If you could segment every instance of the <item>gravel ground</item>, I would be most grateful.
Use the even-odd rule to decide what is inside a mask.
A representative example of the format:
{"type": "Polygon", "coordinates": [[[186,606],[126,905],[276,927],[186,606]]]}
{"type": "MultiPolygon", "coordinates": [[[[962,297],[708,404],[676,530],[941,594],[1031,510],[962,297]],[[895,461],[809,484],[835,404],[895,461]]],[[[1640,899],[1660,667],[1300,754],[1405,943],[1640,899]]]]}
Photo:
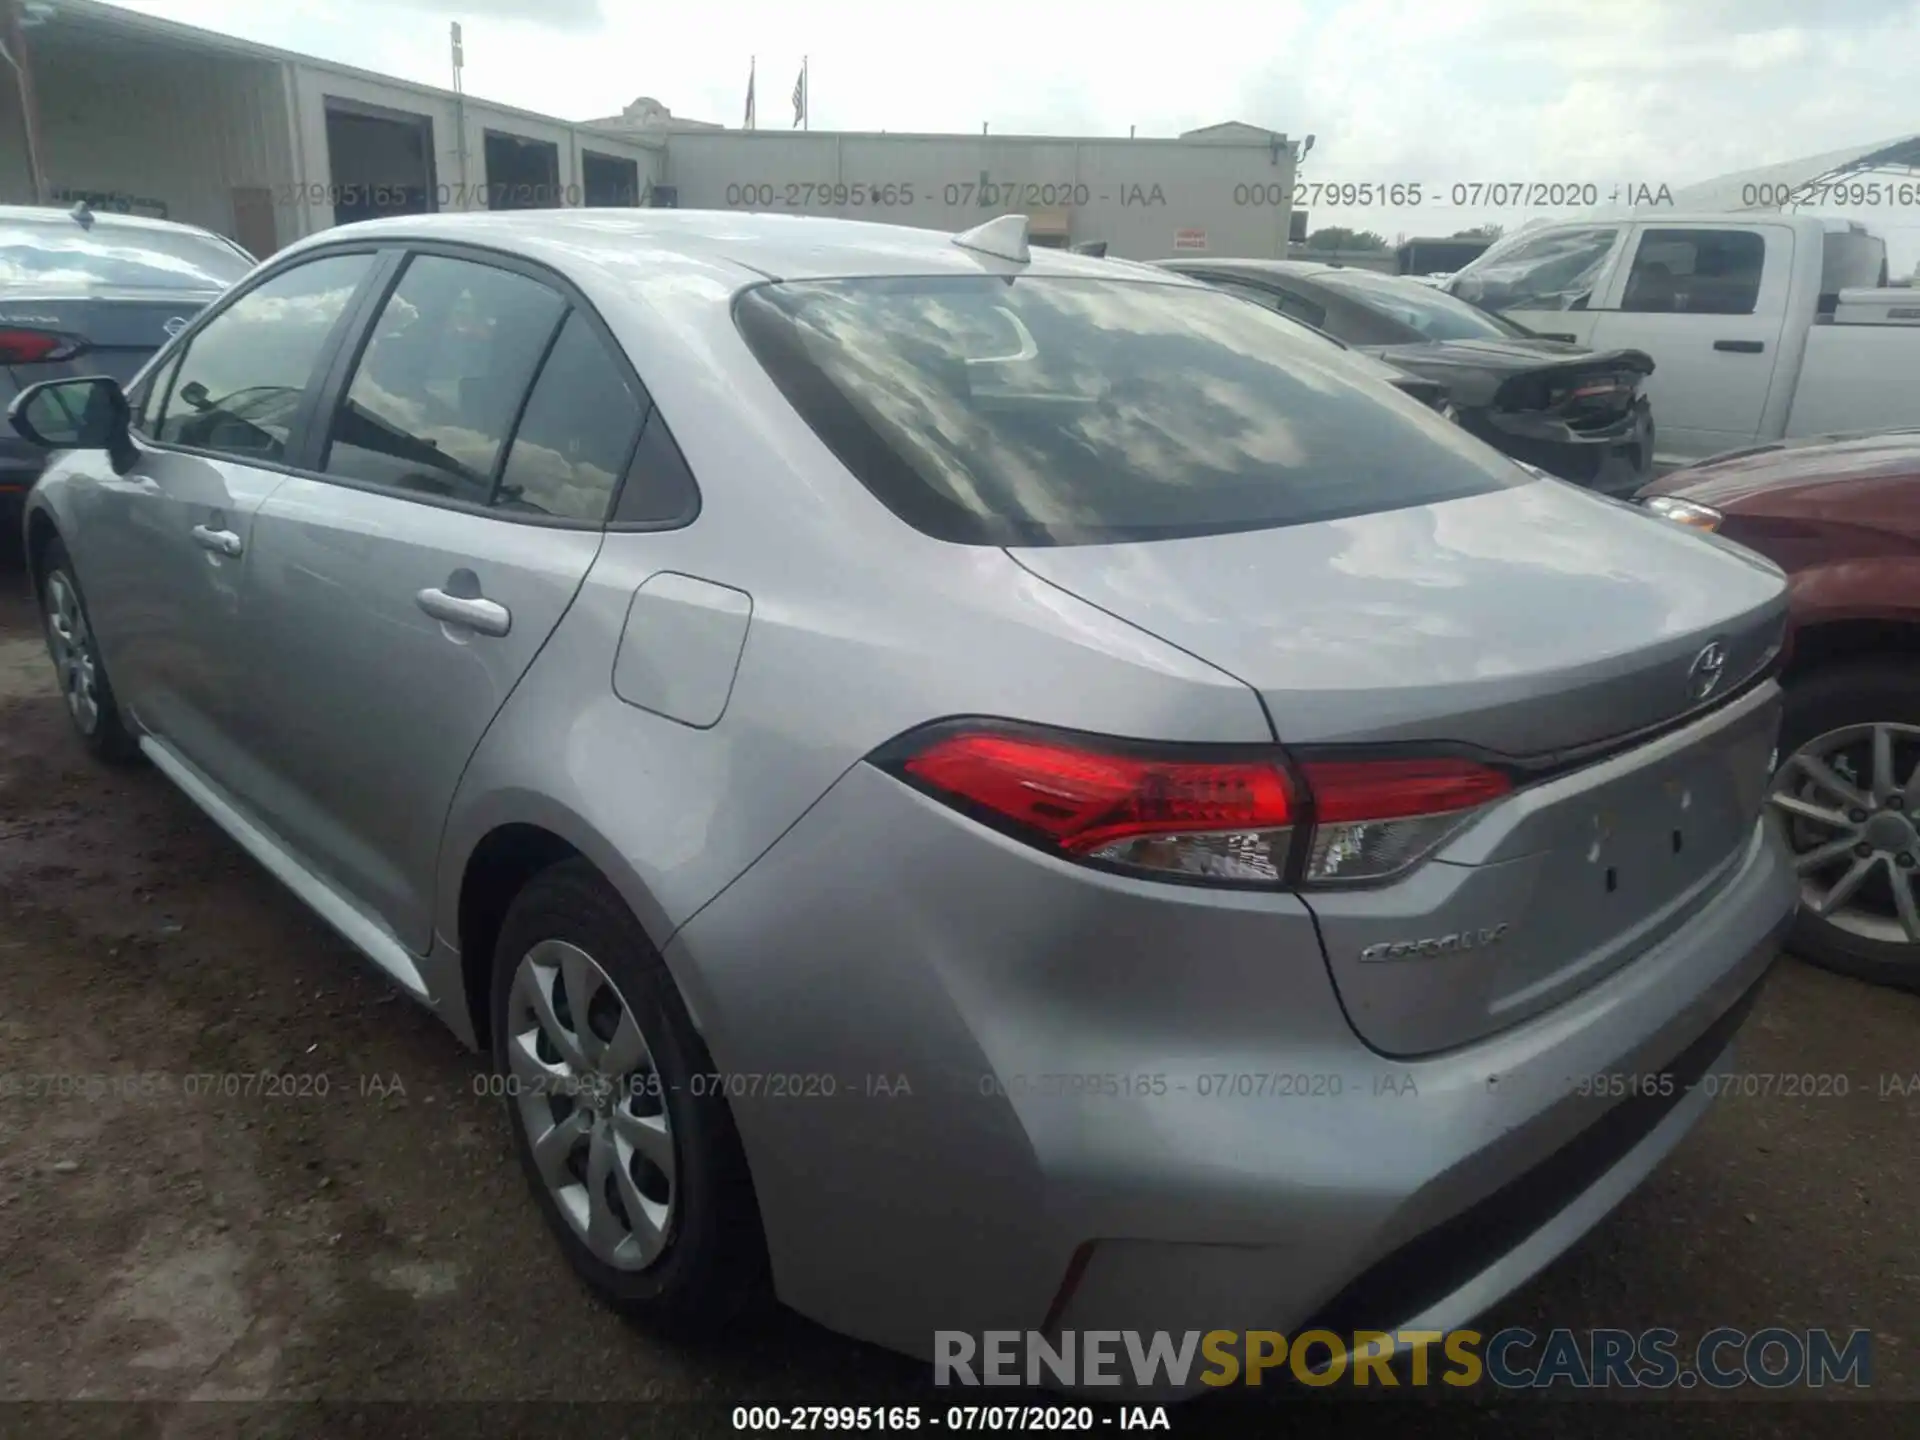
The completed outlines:
{"type": "MultiPolygon", "coordinates": [[[[923,1368],[777,1312],[721,1344],[695,1350],[661,1343],[590,1302],[547,1241],[509,1155],[500,1104],[474,1094],[480,1065],[299,906],[151,769],[105,770],[70,738],[17,569],[0,562],[0,1073],[16,1083],[0,1100],[0,1434],[723,1434],[741,1403],[948,1405],[923,1368]],[[285,1076],[270,1090],[219,1094],[191,1076],[285,1076]]],[[[1679,1391],[1631,1416],[1596,1398],[1449,1396],[1406,1410],[1344,1392],[1300,1391],[1216,1397],[1171,1411],[1174,1433],[1277,1433],[1373,1427],[1385,1434],[1579,1436],[1645,1424],[1730,1435],[1920,1434],[1920,1008],[1920,999],[1871,989],[1786,961],[1748,1028],[1742,1070],[1845,1075],[1845,1098],[1727,1098],[1617,1214],[1484,1324],[1585,1327],[1867,1327],[1876,1333],[1869,1398],[1802,1391],[1785,1400],[1679,1391]]]]}

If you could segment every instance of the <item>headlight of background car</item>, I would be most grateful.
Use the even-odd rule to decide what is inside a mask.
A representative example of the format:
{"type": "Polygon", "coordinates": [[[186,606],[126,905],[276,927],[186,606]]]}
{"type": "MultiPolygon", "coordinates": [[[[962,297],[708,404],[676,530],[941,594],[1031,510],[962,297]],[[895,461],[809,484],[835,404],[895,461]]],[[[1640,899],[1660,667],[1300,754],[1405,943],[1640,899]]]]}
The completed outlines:
{"type": "Polygon", "coordinates": [[[1717,530],[1724,519],[1722,513],[1710,507],[1673,496],[1652,496],[1643,502],[1646,508],[1654,513],[1679,524],[1711,531],[1717,530]]]}

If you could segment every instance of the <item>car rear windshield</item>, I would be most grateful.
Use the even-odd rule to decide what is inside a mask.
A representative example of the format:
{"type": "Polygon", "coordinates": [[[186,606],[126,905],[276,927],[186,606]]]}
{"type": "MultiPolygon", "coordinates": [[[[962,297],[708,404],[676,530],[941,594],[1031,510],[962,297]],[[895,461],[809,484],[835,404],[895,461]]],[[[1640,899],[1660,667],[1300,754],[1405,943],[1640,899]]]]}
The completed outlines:
{"type": "Polygon", "coordinates": [[[1514,338],[1529,334],[1521,326],[1435,288],[1411,280],[1345,271],[1328,271],[1315,275],[1318,284],[1412,331],[1427,341],[1443,341],[1514,338]]]}
{"type": "Polygon", "coordinates": [[[63,216],[49,221],[0,219],[0,289],[63,290],[85,291],[115,289],[193,291],[220,291],[253,268],[247,257],[224,241],[187,232],[135,230],[97,223],[91,230],[63,216]]]}
{"type": "Polygon", "coordinates": [[[1344,354],[1264,309],[1207,287],[1082,278],[961,276],[770,283],[742,294],[735,315],[750,348],[803,418],[854,475],[902,519],[934,537],[973,545],[1054,545],[1131,541],[1276,527],[1437,502],[1534,481],[1532,476],[1420,405],[1350,366],[1344,354]]]}

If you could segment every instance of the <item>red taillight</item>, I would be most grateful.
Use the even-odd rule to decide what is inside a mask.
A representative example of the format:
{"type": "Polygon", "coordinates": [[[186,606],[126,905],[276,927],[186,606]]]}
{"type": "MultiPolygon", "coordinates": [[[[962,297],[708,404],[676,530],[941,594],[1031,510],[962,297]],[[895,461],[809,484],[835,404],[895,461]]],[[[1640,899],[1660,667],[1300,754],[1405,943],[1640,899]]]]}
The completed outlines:
{"type": "Polygon", "coordinates": [[[1303,880],[1315,884],[1375,883],[1403,873],[1433,852],[1480,807],[1509,793],[1513,784],[1506,774],[1470,760],[1447,757],[1306,760],[1300,769],[1313,798],[1316,822],[1303,866],[1303,880]]]}
{"type": "Polygon", "coordinates": [[[1468,760],[1444,758],[1307,761],[1299,767],[1314,798],[1316,820],[1323,824],[1387,820],[1446,813],[1473,808],[1510,792],[1512,784],[1505,774],[1468,760]]]}
{"type": "Polygon", "coordinates": [[[965,731],[940,740],[905,762],[907,772],[944,792],[1041,831],[1071,853],[1090,853],[1117,839],[1147,835],[1282,828],[1290,824],[1292,811],[1288,779],[1276,764],[1163,761],[1075,747],[1056,742],[965,731]]]}
{"type": "Polygon", "coordinates": [[[1468,760],[1452,758],[1315,759],[1296,765],[1282,757],[1211,760],[1143,755],[1130,746],[973,728],[945,732],[892,766],[940,797],[999,821],[1067,855],[1164,875],[1270,884],[1295,879],[1308,884],[1369,882],[1398,874],[1428,854],[1477,808],[1512,790],[1506,774],[1468,760]],[[1300,837],[1307,842],[1297,875],[1288,876],[1288,862],[1300,837]]]}
{"type": "Polygon", "coordinates": [[[0,364],[31,364],[70,359],[86,349],[86,342],[74,336],[43,330],[9,327],[0,329],[0,364]]]}

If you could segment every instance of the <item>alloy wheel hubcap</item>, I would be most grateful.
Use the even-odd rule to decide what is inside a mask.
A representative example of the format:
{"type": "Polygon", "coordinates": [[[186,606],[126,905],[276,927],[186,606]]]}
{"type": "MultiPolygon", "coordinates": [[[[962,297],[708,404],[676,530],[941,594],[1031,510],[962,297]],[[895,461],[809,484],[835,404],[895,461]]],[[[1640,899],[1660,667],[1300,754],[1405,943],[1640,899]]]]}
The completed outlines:
{"type": "Polygon", "coordinates": [[[552,939],[534,946],[518,963],[510,996],[507,1047],[510,1086],[541,1179],[572,1229],[599,1261],[621,1270],[642,1270],[659,1258],[671,1237],[677,1194],[675,1146],[661,1080],[631,1006],[605,970],[585,950],[552,939]]]}
{"type": "Polygon", "coordinates": [[[68,708],[81,732],[91,734],[98,722],[97,671],[92,639],[76,592],[65,575],[56,571],[47,584],[47,616],[49,647],[68,708]]]}
{"type": "Polygon", "coordinates": [[[1901,945],[1920,944],[1920,831],[1913,818],[1920,799],[1920,727],[1888,723],[1846,726],[1815,737],[1790,756],[1773,779],[1769,800],[1786,821],[1805,907],[1839,929],[1868,940],[1901,945]]]}

